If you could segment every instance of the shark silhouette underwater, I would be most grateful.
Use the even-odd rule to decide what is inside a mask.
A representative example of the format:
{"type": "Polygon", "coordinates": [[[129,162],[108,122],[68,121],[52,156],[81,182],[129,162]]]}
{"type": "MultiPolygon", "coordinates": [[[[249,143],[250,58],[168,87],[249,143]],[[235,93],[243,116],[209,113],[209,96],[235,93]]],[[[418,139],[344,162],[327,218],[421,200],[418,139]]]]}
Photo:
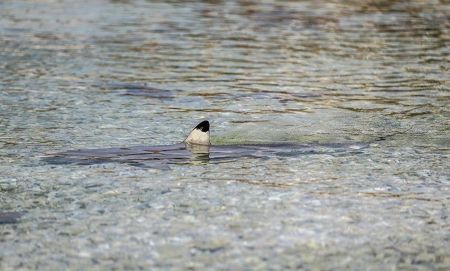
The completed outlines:
{"type": "Polygon", "coordinates": [[[71,150],[47,155],[42,159],[51,164],[70,164],[89,165],[114,162],[143,167],[154,167],[163,168],[171,164],[190,164],[200,162],[220,162],[233,161],[242,158],[253,158],[266,159],[272,157],[287,157],[316,154],[339,154],[356,153],[367,147],[368,143],[354,144],[343,144],[339,143],[331,144],[299,144],[287,143],[265,144],[217,145],[211,145],[210,140],[210,123],[206,120],[198,124],[189,134],[183,142],[176,144],[168,145],[146,146],[135,146],[119,148],[85,149],[71,150]]]}

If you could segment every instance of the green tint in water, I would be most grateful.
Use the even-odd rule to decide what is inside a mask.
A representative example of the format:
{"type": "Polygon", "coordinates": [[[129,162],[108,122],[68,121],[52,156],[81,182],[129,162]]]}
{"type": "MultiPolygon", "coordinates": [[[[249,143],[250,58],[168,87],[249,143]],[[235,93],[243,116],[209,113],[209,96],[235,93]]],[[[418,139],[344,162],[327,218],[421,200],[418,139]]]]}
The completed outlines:
{"type": "Polygon", "coordinates": [[[449,5],[442,1],[272,1],[200,1],[196,2],[164,1],[1,1],[0,6],[0,203],[4,224],[0,224],[0,266],[2,270],[31,269],[244,269],[250,266],[254,269],[450,269],[449,241],[449,132],[449,5]],[[241,146],[226,146],[221,154],[231,158],[216,163],[206,159],[190,160],[191,153],[171,153],[177,159],[186,154],[188,159],[165,168],[163,161],[151,168],[131,166],[127,163],[77,164],[50,165],[41,159],[43,154],[79,149],[177,144],[200,119],[212,120],[212,143],[218,145],[253,143],[271,143],[309,144],[316,151],[310,154],[293,150],[272,153],[266,149],[251,149],[253,156],[241,155],[241,146]],[[363,142],[371,145],[361,151],[337,153],[317,152],[326,144],[354,144],[363,142]]]}

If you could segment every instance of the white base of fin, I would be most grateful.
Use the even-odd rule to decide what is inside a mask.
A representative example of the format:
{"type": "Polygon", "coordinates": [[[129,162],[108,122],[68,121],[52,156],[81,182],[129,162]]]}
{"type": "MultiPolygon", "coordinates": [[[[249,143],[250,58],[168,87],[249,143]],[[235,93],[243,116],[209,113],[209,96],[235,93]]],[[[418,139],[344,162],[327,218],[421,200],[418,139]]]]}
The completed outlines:
{"type": "Polygon", "coordinates": [[[198,129],[193,129],[192,131],[184,141],[186,143],[191,144],[206,145],[210,145],[210,135],[209,131],[205,132],[202,131],[198,129]]]}

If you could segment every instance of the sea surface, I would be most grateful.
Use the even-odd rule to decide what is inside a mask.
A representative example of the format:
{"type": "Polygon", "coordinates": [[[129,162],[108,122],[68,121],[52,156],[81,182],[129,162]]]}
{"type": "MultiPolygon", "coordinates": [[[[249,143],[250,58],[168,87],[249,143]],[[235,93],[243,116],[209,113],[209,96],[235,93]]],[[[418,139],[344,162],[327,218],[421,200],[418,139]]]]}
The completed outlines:
{"type": "Polygon", "coordinates": [[[22,1],[0,1],[0,270],[343,270],[450,270],[450,5],[449,1],[219,1],[142,1],[138,0],[22,1]],[[76,163],[46,159],[49,155],[79,150],[179,144],[201,120],[210,120],[212,147],[226,152],[226,159],[201,158],[185,150],[173,150],[143,166],[121,161],[76,163]]]}

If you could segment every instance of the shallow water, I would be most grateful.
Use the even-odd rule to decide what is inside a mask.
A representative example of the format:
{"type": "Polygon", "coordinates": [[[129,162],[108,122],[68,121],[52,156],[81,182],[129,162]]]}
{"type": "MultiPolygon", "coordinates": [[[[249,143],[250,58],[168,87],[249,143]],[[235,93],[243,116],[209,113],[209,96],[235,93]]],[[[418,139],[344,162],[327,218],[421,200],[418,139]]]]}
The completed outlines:
{"type": "Polygon", "coordinates": [[[0,6],[0,266],[2,270],[31,269],[105,269],[115,267],[119,269],[249,269],[450,269],[449,174],[450,6],[444,1],[316,1],[312,2],[191,1],[1,1],[0,6]],[[289,151],[289,155],[267,152],[255,157],[233,155],[219,163],[203,159],[188,159],[167,166],[140,167],[126,163],[54,164],[41,159],[44,154],[79,149],[106,148],[176,144],[203,118],[211,121],[212,143],[233,150],[233,145],[287,143],[312,145],[313,153],[289,151]],[[348,153],[323,151],[321,146],[367,144],[367,148],[348,153]]]}

